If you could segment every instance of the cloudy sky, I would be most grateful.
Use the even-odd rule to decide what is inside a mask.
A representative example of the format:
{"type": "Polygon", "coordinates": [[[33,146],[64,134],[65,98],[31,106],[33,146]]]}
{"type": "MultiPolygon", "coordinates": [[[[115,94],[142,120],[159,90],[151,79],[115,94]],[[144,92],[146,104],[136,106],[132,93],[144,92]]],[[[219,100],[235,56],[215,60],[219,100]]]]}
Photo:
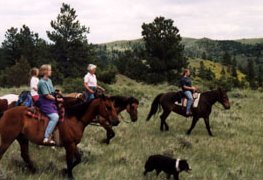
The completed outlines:
{"type": "Polygon", "coordinates": [[[198,38],[205,37],[216,39],[233,39],[248,38],[263,37],[263,0],[62,0],[0,0],[0,42],[3,42],[6,30],[13,26],[20,28],[25,23],[31,30],[38,33],[43,38],[47,40],[46,30],[51,30],[50,21],[55,19],[59,13],[62,2],[69,3],[76,11],[81,24],[91,28],[88,36],[89,42],[96,43],[107,42],[117,40],[124,40],[141,38],[141,26],[143,22],[149,23],[153,21],[156,16],[162,16],[173,19],[175,25],[179,28],[181,36],[198,38]]]}

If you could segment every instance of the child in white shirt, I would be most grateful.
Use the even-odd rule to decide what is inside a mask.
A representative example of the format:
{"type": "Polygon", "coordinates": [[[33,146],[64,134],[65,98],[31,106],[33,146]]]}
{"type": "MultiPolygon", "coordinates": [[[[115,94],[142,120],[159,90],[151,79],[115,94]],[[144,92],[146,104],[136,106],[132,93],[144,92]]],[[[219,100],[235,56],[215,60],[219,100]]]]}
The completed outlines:
{"type": "Polygon", "coordinates": [[[30,91],[33,101],[35,102],[39,99],[38,90],[38,85],[39,79],[38,77],[39,73],[39,69],[34,67],[34,68],[31,69],[31,74],[30,87],[30,91]]]}

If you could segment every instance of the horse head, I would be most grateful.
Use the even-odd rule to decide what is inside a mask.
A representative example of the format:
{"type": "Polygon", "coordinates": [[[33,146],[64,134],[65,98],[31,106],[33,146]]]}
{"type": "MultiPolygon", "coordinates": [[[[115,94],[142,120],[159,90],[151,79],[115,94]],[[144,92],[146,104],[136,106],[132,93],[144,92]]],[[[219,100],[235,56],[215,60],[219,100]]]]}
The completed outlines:
{"type": "Polygon", "coordinates": [[[135,98],[131,96],[128,100],[129,102],[126,108],[127,112],[129,113],[130,117],[133,122],[136,122],[138,118],[138,113],[137,108],[138,110],[139,101],[135,98]]]}
{"type": "Polygon", "coordinates": [[[227,91],[221,88],[219,88],[217,89],[218,93],[218,102],[220,102],[223,106],[225,109],[230,109],[230,104],[229,99],[227,93],[227,91]]]}
{"type": "Polygon", "coordinates": [[[111,101],[110,97],[106,96],[103,94],[101,95],[99,95],[98,98],[100,101],[99,113],[104,119],[108,120],[111,124],[111,125],[116,126],[120,123],[120,119],[119,121],[118,115],[112,101],[111,101]]]}

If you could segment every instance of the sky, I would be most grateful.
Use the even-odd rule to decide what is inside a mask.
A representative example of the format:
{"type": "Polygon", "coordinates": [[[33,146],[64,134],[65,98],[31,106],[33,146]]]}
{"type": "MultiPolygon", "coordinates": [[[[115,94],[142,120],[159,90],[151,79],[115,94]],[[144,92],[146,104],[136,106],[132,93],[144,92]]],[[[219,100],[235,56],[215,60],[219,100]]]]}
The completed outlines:
{"type": "Polygon", "coordinates": [[[180,31],[181,36],[186,37],[200,38],[205,37],[213,39],[230,39],[253,38],[263,38],[263,0],[41,0],[0,0],[0,42],[4,42],[6,30],[12,27],[21,28],[23,24],[27,25],[33,32],[38,33],[41,38],[48,40],[46,33],[47,30],[51,30],[50,21],[55,20],[60,11],[61,6],[63,2],[70,4],[75,9],[78,16],[77,18],[81,24],[91,29],[88,35],[89,42],[96,43],[110,42],[111,41],[136,39],[141,38],[142,24],[152,22],[158,16],[162,16],[174,20],[174,24],[180,31]]]}

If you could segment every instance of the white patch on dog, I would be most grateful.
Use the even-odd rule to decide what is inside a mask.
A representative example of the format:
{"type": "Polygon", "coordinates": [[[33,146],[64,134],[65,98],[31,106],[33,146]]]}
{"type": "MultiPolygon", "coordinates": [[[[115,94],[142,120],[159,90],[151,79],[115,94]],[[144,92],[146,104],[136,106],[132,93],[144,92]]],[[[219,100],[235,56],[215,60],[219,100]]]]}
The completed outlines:
{"type": "Polygon", "coordinates": [[[179,172],[180,172],[179,164],[180,160],[181,159],[176,159],[176,163],[175,167],[178,173],[179,172]]]}

